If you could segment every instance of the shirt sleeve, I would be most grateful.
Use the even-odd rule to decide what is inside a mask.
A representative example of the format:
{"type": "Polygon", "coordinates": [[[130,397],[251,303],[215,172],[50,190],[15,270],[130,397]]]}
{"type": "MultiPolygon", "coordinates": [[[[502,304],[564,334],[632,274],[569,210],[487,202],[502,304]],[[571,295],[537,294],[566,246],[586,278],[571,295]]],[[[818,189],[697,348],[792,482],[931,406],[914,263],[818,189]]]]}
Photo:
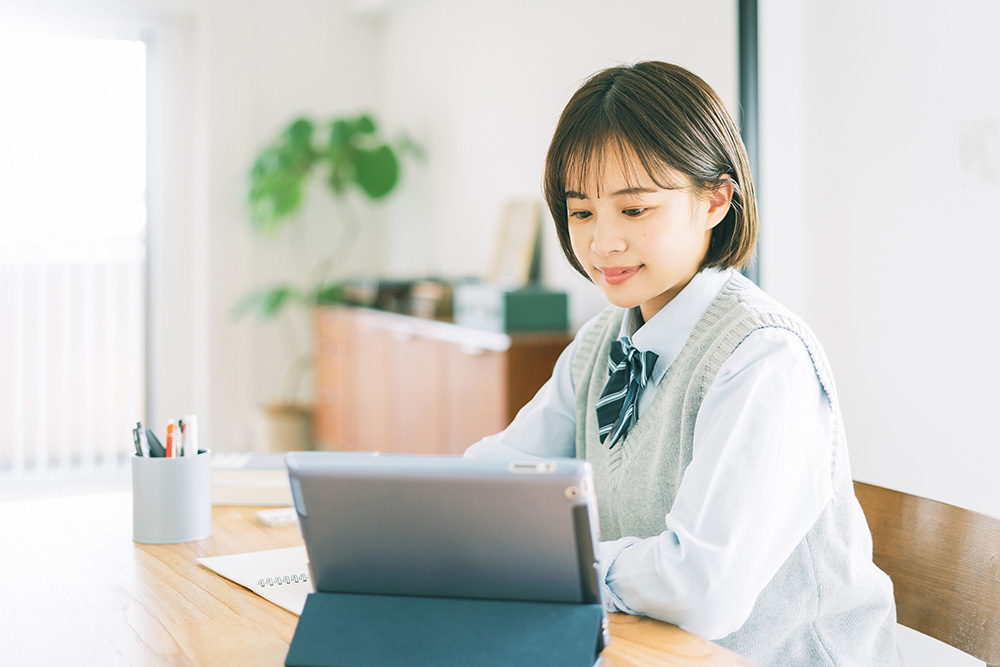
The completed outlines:
{"type": "Polygon", "coordinates": [[[548,457],[575,457],[576,415],[574,385],[572,375],[572,363],[581,342],[597,320],[596,316],[583,325],[571,343],[558,357],[552,375],[529,402],[520,410],[511,423],[504,431],[484,438],[467,449],[465,455],[469,457],[495,457],[514,458],[527,456],[548,457]]]}
{"type": "Polygon", "coordinates": [[[725,363],[705,397],[696,420],[692,457],[660,535],[648,539],[627,538],[601,544],[602,571],[607,608],[646,615],[671,622],[708,639],[718,639],[736,630],[746,621],[758,596],[806,534],[832,497],[831,438],[832,410],[804,343],[792,331],[765,328],[750,334],[725,363]]]}

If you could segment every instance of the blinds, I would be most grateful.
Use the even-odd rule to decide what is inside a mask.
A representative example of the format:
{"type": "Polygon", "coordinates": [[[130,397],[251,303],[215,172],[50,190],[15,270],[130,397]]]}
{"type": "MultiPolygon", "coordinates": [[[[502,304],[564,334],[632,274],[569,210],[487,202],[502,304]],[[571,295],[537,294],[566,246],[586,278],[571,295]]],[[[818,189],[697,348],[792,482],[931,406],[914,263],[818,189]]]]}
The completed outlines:
{"type": "Polygon", "coordinates": [[[0,261],[0,311],[7,322],[0,329],[0,427],[0,474],[19,476],[56,471],[89,473],[101,466],[116,466],[131,450],[129,428],[144,414],[145,256],[140,240],[94,239],[84,246],[19,248],[15,259],[9,246],[0,261]]]}

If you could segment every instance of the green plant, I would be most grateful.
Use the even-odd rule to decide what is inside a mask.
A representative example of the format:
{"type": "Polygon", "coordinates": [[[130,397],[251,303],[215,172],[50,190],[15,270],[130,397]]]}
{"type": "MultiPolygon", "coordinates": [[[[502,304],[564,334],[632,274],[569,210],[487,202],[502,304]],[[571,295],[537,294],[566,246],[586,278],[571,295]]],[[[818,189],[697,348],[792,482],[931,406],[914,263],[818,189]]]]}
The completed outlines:
{"type": "MultiPolygon", "coordinates": [[[[339,282],[333,278],[352,250],[361,228],[360,219],[352,205],[352,195],[357,194],[372,202],[384,200],[394,192],[399,182],[402,156],[422,157],[421,149],[404,135],[394,140],[384,137],[370,113],[356,116],[337,118],[319,126],[309,118],[296,118],[284,129],[276,140],[257,155],[248,174],[247,203],[253,228],[265,236],[272,236],[286,224],[294,220],[304,204],[307,194],[318,186],[316,176],[321,176],[322,187],[339,203],[336,223],[342,227],[341,237],[329,254],[313,268],[302,286],[286,283],[274,284],[250,291],[235,307],[234,316],[241,317],[254,312],[261,319],[276,318],[289,303],[308,307],[339,302],[341,292],[339,282]]],[[[293,361],[293,366],[307,367],[313,360],[310,352],[293,361]]]]}
{"type": "MultiPolygon", "coordinates": [[[[262,231],[271,232],[297,212],[302,204],[309,176],[316,166],[326,167],[326,183],[334,196],[344,196],[353,186],[372,200],[381,200],[393,191],[398,181],[400,166],[396,148],[380,136],[373,118],[366,114],[353,118],[339,118],[330,122],[327,141],[317,143],[316,125],[308,118],[299,118],[290,124],[275,143],[264,150],[256,159],[250,171],[248,199],[253,226],[262,231]]],[[[397,143],[398,149],[413,149],[413,144],[404,139],[397,143]]]]}

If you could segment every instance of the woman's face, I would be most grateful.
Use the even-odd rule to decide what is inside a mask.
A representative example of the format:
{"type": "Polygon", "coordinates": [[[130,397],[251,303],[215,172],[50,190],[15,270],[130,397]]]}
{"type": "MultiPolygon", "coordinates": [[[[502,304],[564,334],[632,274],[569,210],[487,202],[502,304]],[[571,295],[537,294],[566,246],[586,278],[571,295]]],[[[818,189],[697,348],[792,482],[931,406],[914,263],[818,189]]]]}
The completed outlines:
{"type": "Polygon", "coordinates": [[[590,170],[597,175],[580,185],[581,189],[566,192],[569,235],[574,252],[580,264],[613,305],[624,308],[639,306],[644,320],[648,321],[683,289],[698,271],[707,253],[712,228],[722,220],[728,211],[732,194],[732,184],[726,185],[707,199],[699,198],[688,178],[676,172],[669,174],[672,182],[682,184],[679,188],[665,189],[657,185],[641,165],[634,154],[621,157],[617,150],[604,151],[606,162],[603,169],[590,170]]]}

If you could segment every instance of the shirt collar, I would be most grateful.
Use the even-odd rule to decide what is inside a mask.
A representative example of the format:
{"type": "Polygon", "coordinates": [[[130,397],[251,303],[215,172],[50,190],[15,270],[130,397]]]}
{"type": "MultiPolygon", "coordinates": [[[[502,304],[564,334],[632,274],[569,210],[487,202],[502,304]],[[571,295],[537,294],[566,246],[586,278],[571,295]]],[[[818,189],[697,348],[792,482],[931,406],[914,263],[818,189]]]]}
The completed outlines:
{"type": "Polygon", "coordinates": [[[657,385],[679,354],[697,323],[731,275],[733,270],[704,269],[694,276],[687,286],[650,320],[640,327],[638,307],[629,309],[623,319],[619,336],[629,336],[637,349],[654,352],[658,356],[651,379],[657,385]]]}

